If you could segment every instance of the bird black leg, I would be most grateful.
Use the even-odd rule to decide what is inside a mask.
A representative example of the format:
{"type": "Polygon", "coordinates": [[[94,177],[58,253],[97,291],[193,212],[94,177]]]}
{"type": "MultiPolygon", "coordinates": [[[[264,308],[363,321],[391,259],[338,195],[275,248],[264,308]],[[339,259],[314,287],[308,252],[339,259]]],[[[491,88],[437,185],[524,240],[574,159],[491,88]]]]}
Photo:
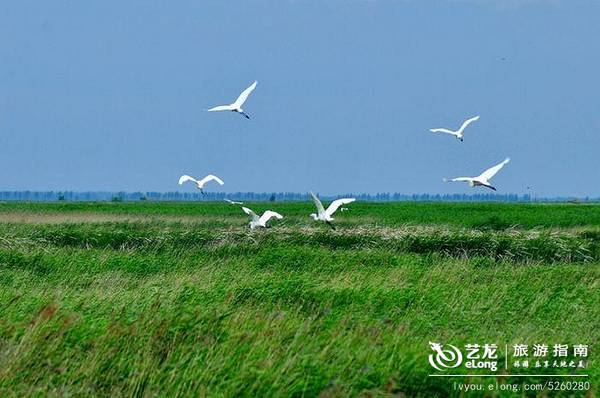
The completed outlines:
{"type": "Polygon", "coordinates": [[[333,223],[329,222],[331,221],[326,221],[327,224],[334,230],[336,230],[336,228],[333,223]]]}

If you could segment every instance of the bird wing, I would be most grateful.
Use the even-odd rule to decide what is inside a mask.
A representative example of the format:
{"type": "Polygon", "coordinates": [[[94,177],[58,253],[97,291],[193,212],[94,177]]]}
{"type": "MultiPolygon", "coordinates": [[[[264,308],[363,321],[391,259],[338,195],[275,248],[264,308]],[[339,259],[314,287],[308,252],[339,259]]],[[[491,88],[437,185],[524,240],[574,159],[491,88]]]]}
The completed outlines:
{"type": "Polygon", "coordinates": [[[470,177],[457,177],[455,178],[450,179],[444,178],[443,181],[446,182],[461,182],[465,181],[468,182],[472,180],[472,178],[470,177]]]}
{"type": "Polygon", "coordinates": [[[318,214],[325,213],[325,210],[321,202],[316,195],[312,192],[310,192],[310,195],[317,208],[318,214]]]}
{"type": "Polygon", "coordinates": [[[231,105],[221,105],[223,106],[218,106],[211,108],[207,110],[208,112],[219,111],[223,111],[230,110],[232,109],[231,105]]]}
{"type": "Polygon", "coordinates": [[[479,179],[488,180],[492,178],[499,170],[503,168],[503,166],[509,162],[510,160],[511,159],[507,158],[505,160],[498,164],[486,170],[479,176],[478,177],[479,179]]]}
{"type": "Polygon", "coordinates": [[[242,209],[245,213],[251,217],[253,221],[259,221],[259,216],[250,209],[245,207],[242,207],[242,209]]]}
{"type": "Polygon", "coordinates": [[[181,185],[185,182],[190,181],[197,182],[197,180],[192,177],[188,175],[182,175],[179,179],[179,185],[181,185]]]}
{"type": "Polygon", "coordinates": [[[235,204],[235,202],[229,199],[225,198],[224,197],[224,201],[225,201],[230,204],[235,204]]]}
{"type": "Polygon", "coordinates": [[[454,135],[458,134],[457,133],[453,131],[443,128],[436,128],[434,129],[430,129],[431,132],[438,133],[444,133],[454,135]]]}
{"type": "Polygon", "coordinates": [[[259,220],[261,223],[265,223],[270,219],[273,217],[277,218],[278,219],[282,219],[283,217],[282,215],[278,213],[273,211],[268,210],[263,213],[259,220]]]}
{"type": "Polygon", "coordinates": [[[357,199],[353,198],[341,198],[343,199],[338,199],[332,202],[329,206],[326,211],[326,214],[330,216],[334,214],[337,209],[342,205],[348,204],[353,202],[357,199]]]}
{"type": "Polygon", "coordinates": [[[256,80],[254,83],[243,91],[232,105],[237,108],[240,108],[244,103],[247,99],[250,94],[255,88],[257,84],[256,80]]]}
{"type": "Polygon", "coordinates": [[[220,185],[224,185],[224,181],[222,180],[218,177],[214,175],[210,174],[209,174],[201,180],[199,182],[200,185],[202,185],[212,180],[213,180],[220,184],[220,185]]]}
{"type": "Polygon", "coordinates": [[[471,123],[479,119],[480,115],[473,117],[463,122],[463,123],[459,130],[461,132],[471,123]]]}

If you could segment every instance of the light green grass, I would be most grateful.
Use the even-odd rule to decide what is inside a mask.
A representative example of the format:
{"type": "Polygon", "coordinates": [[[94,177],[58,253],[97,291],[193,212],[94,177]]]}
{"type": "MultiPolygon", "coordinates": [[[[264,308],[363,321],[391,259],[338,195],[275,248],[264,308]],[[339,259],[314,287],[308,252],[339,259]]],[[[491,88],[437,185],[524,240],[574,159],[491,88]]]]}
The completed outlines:
{"type": "Polygon", "coordinates": [[[249,231],[244,215],[234,206],[215,204],[18,204],[0,205],[0,299],[0,396],[394,396],[457,396],[449,381],[429,377],[429,340],[453,343],[582,343],[591,345],[590,380],[596,394],[600,378],[596,356],[599,338],[600,293],[599,206],[554,205],[430,204],[356,204],[351,211],[339,214],[336,232],[315,224],[304,215],[311,210],[308,204],[254,204],[257,210],[271,207],[283,213],[288,219],[268,230],[249,231]],[[82,223],[71,217],[84,213],[91,215],[82,223]],[[37,219],[37,223],[15,222],[15,218],[37,219]],[[490,227],[480,222],[487,219],[501,221],[490,227]],[[108,214],[119,216],[109,223],[102,217],[108,214]],[[47,214],[54,214],[50,224],[42,221],[47,214]],[[132,214],[141,217],[125,222],[132,214]]]}
{"type": "MultiPolygon", "coordinates": [[[[499,229],[511,227],[526,228],[547,227],[572,227],[591,226],[600,227],[600,204],[543,204],[471,203],[432,203],[410,202],[370,203],[356,202],[348,206],[351,211],[337,214],[338,218],[349,225],[367,223],[386,226],[440,224],[472,228],[499,229]]],[[[66,219],[84,215],[93,215],[101,222],[105,216],[135,217],[140,216],[144,218],[150,217],[162,219],[181,218],[188,220],[214,220],[239,223],[245,217],[238,206],[233,206],[224,202],[206,203],[171,203],[149,202],[127,203],[85,202],[73,203],[64,202],[50,203],[0,202],[0,221],[10,221],[22,215],[31,215],[33,211],[42,222],[45,217],[58,216],[66,219]]],[[[244,205],[261,212],[267,209],[279,211],[285,216],[288,224],[305,224],[310,221],[309,214],[315,211],[313,202],[256,203],[246,202],[244,205]]],[[[27,220],[35,221],[34,217],[27,220]]]]}

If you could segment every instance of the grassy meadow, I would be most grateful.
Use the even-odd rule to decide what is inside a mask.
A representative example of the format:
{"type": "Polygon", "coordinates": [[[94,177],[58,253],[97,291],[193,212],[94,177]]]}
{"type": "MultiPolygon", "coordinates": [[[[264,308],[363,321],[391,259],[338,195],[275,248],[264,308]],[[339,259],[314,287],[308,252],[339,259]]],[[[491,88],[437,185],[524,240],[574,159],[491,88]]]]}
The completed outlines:
{"type": "MultiPolygon", "coordinates": [[[[538,343],[590,344],[588,396],[597,396],[600,380],[597,353],[600,336],[600,205],[584,204],[418,203],[352,203],[349,211],[336,213],[336,231],[311,220],[312,203],[246,203],[257,212],[272,208],[286,217],[265,230],[249,230],[247,218],[239,207],[223,203],[0,203],[0,396],[78,396],[153,397],[204,396],[231,397],[460,396],[449,379],[430,377],[429,341],[461,345],[469,343],[529,344],[538,343]]],[[[546,381],[537,377],[521,378],[502,377],[497,380],[514,383],[546,381]]],[[[514,396],[496,391],[493,396],[514,396]]],[[[476,377],[468,381],[496,380],[476,377]]]]}

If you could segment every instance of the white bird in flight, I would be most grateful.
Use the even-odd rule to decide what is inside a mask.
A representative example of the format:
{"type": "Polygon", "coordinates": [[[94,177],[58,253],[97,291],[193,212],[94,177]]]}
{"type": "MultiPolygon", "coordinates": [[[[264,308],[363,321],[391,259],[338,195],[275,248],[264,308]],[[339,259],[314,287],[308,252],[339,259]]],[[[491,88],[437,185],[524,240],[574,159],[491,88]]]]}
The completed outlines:
{"type": "Polygon", "coordinates": [[[489,180],[500,170],[502,169],[505,164],[509,163],[510,158],[506,158],[505,160],[498,164],[486,170],[477,177],[460,177],[449,179],[444,178],[444,182],[468,182],[471,187],[478,186],[483,186],[491,189],[496,191],[496,187],[492,186],[489,180]]]}
{"type": "Polygon", "coordinates": [[[236,112],[242,115],[248,119],[250,119],[249,115],[242,110],[242,106],[245,102],[250,94],[256,87],[258,81],[254,81],[254,83],[244,90],[239,96],[234,103],[227,105],[218,106],[211,108],[207,110],[208,112],[221,111],[231,111],[236,112]]]}
{"type": "Polygon", "coordinates": [[[332,216],[340,206],[354,202],[356,198],[345,198],[334,200],[329,206],[326,211],[322,203],[312,191],[310,194],[317,208],[317,212],[309,215],[316,221],[320,220],[325,222],[334,229],[335,229],[334,225],[330,222],[334,220],[332,216]]]}
{"type": "Polygon", "coordinates": [[[188,175],[182,175],[179,179],[179,185],[181,185],[185,182],[189,181],[193,181],[201,192],[203,195],[204,193],[203,189],[205,184],[210,181],[215,181],[221,185],[224,185],[224,181],[215,175],[210,174],[200,180],[196,180],[196,179],[188,175]]]}
{"type": "Polygon", "coordinates": [[[431,132],[436,132],[449,134],[454,136],[462,142],[463,140],[463,133],[466,127],[473,122],[478,120],[480,117],[479,115],[474,117],[473,117],[463,122],[463,123],[459,130],[455,131],[449,130],[450,129],[440,128],[430,129],[431,132]]]}
{"type": "Polygon", "coordinates": [[[239,201],[234,201],[227,198],[224,198],[224,202],[225,201],[230,204],[235,205],[241,205],[244,203],[239,201]]]}
{"type": "Polygon", "coordinates": [[[272,218],[282,219],[283,217],[282,215],[276,212],[269,210],[265,211],[260,217],[254,212],[250,209],[246,207],[242,207],[242,210],[252,218],[249,224],[251,229],[260,228],[260,227],[267,228],[267,222],[272,218]]]}

